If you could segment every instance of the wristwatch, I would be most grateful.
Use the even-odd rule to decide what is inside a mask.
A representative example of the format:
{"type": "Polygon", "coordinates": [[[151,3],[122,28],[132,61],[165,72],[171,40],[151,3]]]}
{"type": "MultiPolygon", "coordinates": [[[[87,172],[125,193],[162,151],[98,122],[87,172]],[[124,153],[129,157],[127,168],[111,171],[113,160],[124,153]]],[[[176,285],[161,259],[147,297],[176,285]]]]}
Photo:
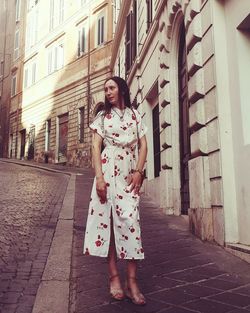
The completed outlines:
{"type": "Polygon", "coordinates": [[[135,172],[139,172],[142,177],[144,175],[144,171],[137,168],[133,171],[135,172]]]}

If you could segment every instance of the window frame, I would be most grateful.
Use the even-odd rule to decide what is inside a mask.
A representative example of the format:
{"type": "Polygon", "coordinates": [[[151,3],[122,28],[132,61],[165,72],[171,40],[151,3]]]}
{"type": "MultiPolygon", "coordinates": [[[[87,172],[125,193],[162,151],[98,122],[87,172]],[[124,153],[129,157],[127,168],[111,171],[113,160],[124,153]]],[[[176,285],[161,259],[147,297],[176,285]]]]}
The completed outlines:
{"type": "Polygon", "coordinates": [[[98,13],[96,21],[96,47],[99,47],[105,44],[107,36],[106,28],[107,28],[106,22],[106,18],[107,14],[106,13],[106,9],[103,9],[102,11],[98,13]],[[102,23],[101,21],[102,19],[102,23]]]}
{"type": "Polygon", "coordinates": [[[24,72],[23,77],[24,75],[23,83],[23,87],[24,89],[28,88],[32,86],[36,83],[37,79],[37,58],[34,58],[30,60],[25,64],[24,65],[24,72]]]}
{"type": "Polygon", "coordinates": [[[15,3],[15,18],[16,22],[20,21],[20,17],[21,5],[21,0],[16,0],[15,3]]]}
{"type": "Polygon", "coordinates": [[[50,4],[49,19],[49,30],[51,31],[53,30],[64,22],[64,18],[65,4],[64,0],[50,0],[50,4]]]}
{"type": "Polygon", "coordinates": [[[78,26],[78,41],[77,52],[77,56],[80,57],[86,53],[87,53],[88,48],[87,45],[87,27],[87,23],[85,22],[78,26]],[[84,32],[84,37],[83,35],[84,32]]]}
{"type": "Polygon", "coordinates": [[[47,75],[49,75],[63,68],[64,66],[64,42],[60,40],[61,41],[56,42],[48,47],[47,56],[47,75]],[[58,51],[60,51],[61,52],[59,54],[58,51]]]}
{"type": "Polygon", "coordinates": [[[17,92],[17,73],[16,73],[12,75],[11,86],[11,97],[12,97],[16,96],[17,92]]]}
{"type": "Polygon", "coordinates": [[[17,28],[15,32],[14,45],[14,53],[13,57],[14,61],[18,59],[19,57],[19,50],[20,36],[20,32],[19,27],[18,30],[17,28]]]}

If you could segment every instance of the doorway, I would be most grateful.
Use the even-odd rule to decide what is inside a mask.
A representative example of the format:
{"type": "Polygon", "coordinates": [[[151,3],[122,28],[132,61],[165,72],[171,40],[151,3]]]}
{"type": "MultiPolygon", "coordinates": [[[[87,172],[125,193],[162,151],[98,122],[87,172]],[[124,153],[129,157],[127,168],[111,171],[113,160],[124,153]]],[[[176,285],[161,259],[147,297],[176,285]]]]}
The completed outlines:
{"type": "Polygon", "coordinates": [[[21,141],[20,157],[20,159],[24,159],[25,153],[26,136],[26,129],[24,129],[20,131],[21,141]]]}
{"type": "Polygon", "coordinates": [[[180,139],[180,173],[181,187],[180,191],[181,197],[181,214],[187,215],[190,204],[189,187],[189,180],[188,163],[190,156],[190,143],[189,120],[189,113],[188,90],[188,79],[187,66],[186,53],[185,30],[184,23],[182,23],[179,45],[178,62],[179,91],[179,117],[180,139]]]}
{"type": "Polygon", "coordinates": [[[59,163],[63,163],[67,162],[67,150],[68,132],[68,114],[66,114],[59,117],[59,134],[58,157],[58,161],[59,163]]]}

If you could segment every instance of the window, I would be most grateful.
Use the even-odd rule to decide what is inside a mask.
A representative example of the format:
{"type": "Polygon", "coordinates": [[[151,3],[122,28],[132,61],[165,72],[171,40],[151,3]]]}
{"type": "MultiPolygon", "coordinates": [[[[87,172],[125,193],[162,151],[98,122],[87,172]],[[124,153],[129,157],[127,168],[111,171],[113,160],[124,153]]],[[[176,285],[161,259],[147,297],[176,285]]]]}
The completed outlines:
{"type": "Polygon", "coordinates": [[[63,43],[58,43],[48,48],[48,74],[50,74],[62,68],[64,64],[64,50],[63,43]]]}
{"type": "Polygon", "coordinates": [[[20,29],[16,30],[15,35],[14,50],[14,60],[16,60],[19,56],[19,30],[20,29]]]}
{"type": "Polygon", "coordinates": [[[16,9],[16,21],[19,21],[20,19],[20,4],[21,0],[17,0],[15,1],[16,9]]]}
{"type": "Polygon", "coordinates": [[[152,8],[153,10],[152,5],[152,0],[146,0],[147,10],[147,24],[146,31],[147,33],[151,25],[152,21],[152,15],[153,11],[152,8]]]}
{"type": "Polygon", "coordinates": [[[28,7],[27,23],[26,30],[26,46],[25,48],[26,50],[31,48],[32,47],[37,43],[38,39],[38,28],[39,16],[39,12],[38,1],[30,1],[28,7]]]}
{"type": "Polygon", "coordinates": [[[87,48],[86,41],[86,25],[81,25],[78,30],[78,57],[82,56],[86,51],[86,46],[87,48]]]}
{"type": "Polygon", "coordinates": [[[128,72],[132,65],[134,60],[135,60],[137,47],[137,30],[136,23],[137,19],[136,14],[136,1],[134,0],[133,3],[133,9],[127,17],[126,22],[126,36],[125,40],[126,56],[125,67],[126,65],[126,71],[128,72]]]}
{"type": "Polygon", "coordinates": [[[104,43],[105,39],[104,40],[105,32],[105,23],[104,14],[101,15],[100,14],[97,20],[97,46],[102,45],[104,43]]]}
{"type": "Polygon", "coordinates": [[[50,30],[52,30],[59,25],[64,21],[64,0],[50,0],[50,30]]]}
{"type": "Polygon", "coordinates": [[[16,88],[17,86],[17,78],[16,74],[12,76],[11,91],[11,96],[15,96],[17,92],[16,88]]]}
{"type": "Polygon", "coordinates": [[[160,150],[160,138],[159,119],[159,104],[157,104],[154,108],[152,114],[153,132],[153,139],[154,157],[154,175],[155,177],[159,177],[161,167],[160,150]]]}
{"type": "Polygon", "coordinates": [[[84,107],[80,108],[79,107],[78,116],[78,138],[80,143],[83,143],[84,141],[84,107]]]}
{"type": "Polygon", "coordinates": [[[30,61],[24,65],[24,88],[27,88],[34,84],[36,81],[36,74],[37,64],[37,60],[35,59],[30,61]]]}
{"type": "Polygon", "coordinates": [[[51,119],[50,119],[46,121],[45,124],[45,151],[49,151],[50,149],[50,141],[51,125],[51,119]]]}

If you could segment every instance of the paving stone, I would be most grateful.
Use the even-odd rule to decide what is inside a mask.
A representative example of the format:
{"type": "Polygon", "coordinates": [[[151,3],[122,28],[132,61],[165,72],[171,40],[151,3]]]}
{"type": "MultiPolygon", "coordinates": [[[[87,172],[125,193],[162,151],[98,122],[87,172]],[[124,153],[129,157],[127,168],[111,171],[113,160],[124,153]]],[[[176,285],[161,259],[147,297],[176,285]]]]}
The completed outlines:
{"type": "Polygon", "coordinates": [[[213,299],[213,300],[228,304],[234,305],[240,307],[246,307],[250,305],[250,297],[244,295],[236,294],[232,292],[227,292],[216,295],[209,297],[209,299],[213,299]]]}
{"type": "Polygon", "coordinates": [[[199,311],[197,312],[206,313],[223,313],[233,311],[231,310],[236,309],[232,306],[229,306],[229,305],[211,301],[205,299],[201,299],[196,301],[184,304],[183,306],[189,309],[199,311]]]}
{"type": "Polygon", "coordinates": [[[199,285],[205,286],[221,290],[228,290],[233,289],[240,286],[241,284],[237,281],[235,282],[231,281],[227,281],[219,279],[209,279],[199,283],[199,285]]]}
{"type": "MultiPolygon", "coordinates": [[[[0,300],[1,311],[11,313],[10,304],[16,305],[16,309],[15,313],[27,313],[31,312],[35,297],[46,262],[50,245],[53,237],[54,229],[48,230],[44,228],[44,223],[49,220],[52,215],[55,216],[55,204],[57,205],[56,210],[61,207],[68,181],[68,177],[62,174],[46,172],[33,168],[0,162],[0,174],[1,178],[0,199],[0,260],[3,260],[0,273],[0,292],[2,292],[2,296],[0,300]],[[36,258],[42,255],[42,260],[36,258]]],[[[53,224],[54,228],[57,224],[53,224]]]]}

